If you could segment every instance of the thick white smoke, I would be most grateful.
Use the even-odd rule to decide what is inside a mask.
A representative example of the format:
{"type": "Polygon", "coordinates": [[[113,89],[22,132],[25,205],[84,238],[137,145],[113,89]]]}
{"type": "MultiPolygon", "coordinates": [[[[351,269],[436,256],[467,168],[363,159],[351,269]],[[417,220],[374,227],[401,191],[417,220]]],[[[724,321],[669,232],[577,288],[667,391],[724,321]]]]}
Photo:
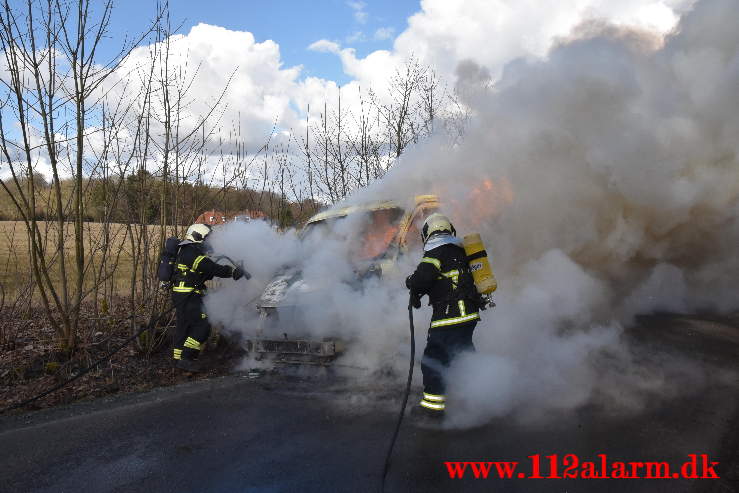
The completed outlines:
{"type": "MultiPolygon", "coordinates": [[[[668,38],[606,26],[583,25],[576,36],[553,48],[545,60],[512,62],[494,85],[485,80],[486,70],[466,62],[458,70],[460,91],[476,116],[463,144],[451,150],[434,141],[409,151],[381,182],[356,193],[353,202],[391,198],[404,201],[416,194],[437,192],[460,232],[479,231],[486,241],[500,285],[496,310],[485,312],[474,337],[478,352],[458,360],[452,368],[449,415],[459,427],[480,423],[493,416],[515,412],[521,416],[538,418],[595,401],[637,409],[648,394],[670,392],[683,383],[698,384],[703,375],[679,361],[639,364],[622,341],[621,326],[631,323],[635,314],[659,310],[686,311],[705,309],[723,312],[739,308],[739,161],[739,28],[734,0],[708,0],[697,3],[668,38]]],[[[363,346],[351,353],[363,366],[390,364],[402,369],[396,353],[407,331],[402,276],[410,273],[417,258],[407,260],[397,277],[369,283],[362,290],[350,287],[351,268],[343,261],[345,243],[335,238],[300,247],[293,233],[278,237],[261,225],[229,226],[217,236],[218,247],[246,261],[264,282],[284,258],[310,267],[312,276],[335,287],[308,316],[314,326],[350,332],[363,346]]],[[[211,318],[246,329],[243,322],[221,315],[253,293],[227,288],[207,301],[211,318]]]]}
{"type": "MultiPolygon", "coordinates": [[[[382,279],[370,275],[360,282],[356,278],[369,267],[369,263],[353,260],[354,256],[348,250],[357,245],[366,216],[359,214],[338,222],[329,231],[322,228],[300,238],[294,230],[280,235],[262,221],[227,224],[212,235],[212,244],[215,251],[245,264],[245,268],[254,276],[251,280],[234,283],[227,280],[205,300],[210,319],[230,330],[240,332],[251,338],[261,329],[263,337],[282,339],[284,333],[291,338],[309,338],[316,340],[326,337],[338,338],[348,342],[343,364],[373,370],[386,367],[401,368],[404,364],[396,349],[407,342],[407,296],[403,274],[412,271],[417,255],[401,258],[395,272],[386,272],[382,279]],[[278,274],[300,271],[301,281],[288,290],[280,306],[300,306],[299,312],[281,311],[278,326],[260,326],[259,315],[255,308],[266,285],[278,274]]],[[[421,326],[427,325],[431,314],[419,314],[421,326]]]]}

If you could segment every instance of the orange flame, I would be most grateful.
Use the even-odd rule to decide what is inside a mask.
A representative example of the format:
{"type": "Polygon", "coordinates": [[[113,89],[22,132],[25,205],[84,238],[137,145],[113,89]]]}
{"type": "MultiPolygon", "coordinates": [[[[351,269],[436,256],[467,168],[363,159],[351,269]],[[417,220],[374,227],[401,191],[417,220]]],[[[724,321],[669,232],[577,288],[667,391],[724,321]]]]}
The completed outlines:
{"type": "Polygon", "coordinates": [[[444,208],[452,215],[452,221],[459,224],[461,229],[479,229],[479,225],[488,222],[501,213],[504,207],[513,201],[514,195],[510,181],[504,177],[494,182],[491,178],[484,178],[475,186],[471,188],[465,197],[451,197],[448,190],[437,190],[444,208]]]}
{"type": "Polygon", "coordinates": [[[373,214],[371,223],[365,230],[358,255],[358,260],[367,260],[372,259],[385,252],[398,231],[399,227],[391,222],[388,211],[378,211],[373,214]]]}

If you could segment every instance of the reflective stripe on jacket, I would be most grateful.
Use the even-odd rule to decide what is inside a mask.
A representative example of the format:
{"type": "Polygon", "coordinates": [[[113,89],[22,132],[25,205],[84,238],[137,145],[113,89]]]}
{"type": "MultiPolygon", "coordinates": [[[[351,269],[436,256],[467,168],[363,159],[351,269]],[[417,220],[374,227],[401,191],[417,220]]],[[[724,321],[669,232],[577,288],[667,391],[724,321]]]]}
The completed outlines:
{"type": "Polygon", "coordinates": [[[205,282],[215,277],[230,277],[234,269],[230,266],[217,264],[208,257],[205,253],[202,245],[198,243],[192,243],[181,246],[178,254],[175,271],[173,277],[173,284],[172,291],[176,293],[196,293],[201,294],[206,289],[205,282]]]}
{"type": "Polygon", "coordinates": [[[427,251],[413,274],[407,278],[406,284],[408,288],[420,294],[427,294],[433,309],[431,328],[442,328],[470,322],[479,319],[478,306],[478,295],[468,266],[464,249],[454,244],[446,244],[427,251]]]}

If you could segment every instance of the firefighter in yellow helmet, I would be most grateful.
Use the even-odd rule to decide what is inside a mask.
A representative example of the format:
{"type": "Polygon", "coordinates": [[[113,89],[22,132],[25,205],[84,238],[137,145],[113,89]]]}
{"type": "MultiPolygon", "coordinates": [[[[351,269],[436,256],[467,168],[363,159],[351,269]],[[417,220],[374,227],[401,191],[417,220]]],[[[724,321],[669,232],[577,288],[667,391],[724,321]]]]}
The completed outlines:
{"type": "Polygon", "coordinates": [[[176,328],[174,342],[173,357],[177,368],[187,371],[200,371],[196,361],[210,333],[210,325],[203,307],[203,297],[206,289],[205,282],[215,277],[239,279],[245,274],[242,268],[218,264],[209,258],[204,243],[212,228],[205,224],[193,224],[187,230],[184,241],[179,243],[179,249],[172,279],[172,298],[176,311],[176,328]]]}
{"type": "Polygon", "coordinates": [[[437,418],[443,417],[446,406],[446,392],[445,371],[455,356],[464,351],[475,351],[471,336],[480,317],[478,311],[485,307],[475,287],[465,252],[460,240],[456,238],[456,230],[447,217],[435,212],[424,221],[421,234],[424,245],[424,255],[414,273],[406,279],[406,286],[411,292],[414,308],[421,308],[421,296],[428,295],[433,312],[426,345],[421,362],[424,389],[419,408],[415,408],[414,413],[437,418]]]}

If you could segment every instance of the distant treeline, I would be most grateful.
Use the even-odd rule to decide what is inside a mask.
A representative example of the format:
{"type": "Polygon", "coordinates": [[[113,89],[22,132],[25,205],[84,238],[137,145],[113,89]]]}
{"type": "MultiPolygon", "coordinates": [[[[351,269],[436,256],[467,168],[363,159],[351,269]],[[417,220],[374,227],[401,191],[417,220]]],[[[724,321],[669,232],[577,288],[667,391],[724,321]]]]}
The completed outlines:
{"type": "MultiPolygon", "coordinates": [[[[158,225],[163,219],[167,225],[186,225],[192,223],[203,211],[215,209],[231,215],[247,210],[263,212],[269,222],[281,228],[297,227],[325,205],[309,199],[298,202],[292,202],[271,191],[261,191],[231,187],[217,187],[210,185],[185,182],[165,184],[162,179],[145,170],[140,170],[136,173],[123,177],[84,179],[85,221],[96,222],[132,223],[158,225]],[[162,217],[163,205],[167,215],[162,217]]],[[[34,177],[34,188],[36,200],[35,219],[41,221],[58,220],[52,187],[39,172],[34,177]]],[[[21,214],[5,190],[0,190],[0,220],[22,220],[21,214]]],[[[59,184],[66,217],[67,204],[72,200],[74,185],[73,179],[62,179],[59,184]]],[[[28,188],[27,179],[20,179],[20,187],[28,188]]]]}

